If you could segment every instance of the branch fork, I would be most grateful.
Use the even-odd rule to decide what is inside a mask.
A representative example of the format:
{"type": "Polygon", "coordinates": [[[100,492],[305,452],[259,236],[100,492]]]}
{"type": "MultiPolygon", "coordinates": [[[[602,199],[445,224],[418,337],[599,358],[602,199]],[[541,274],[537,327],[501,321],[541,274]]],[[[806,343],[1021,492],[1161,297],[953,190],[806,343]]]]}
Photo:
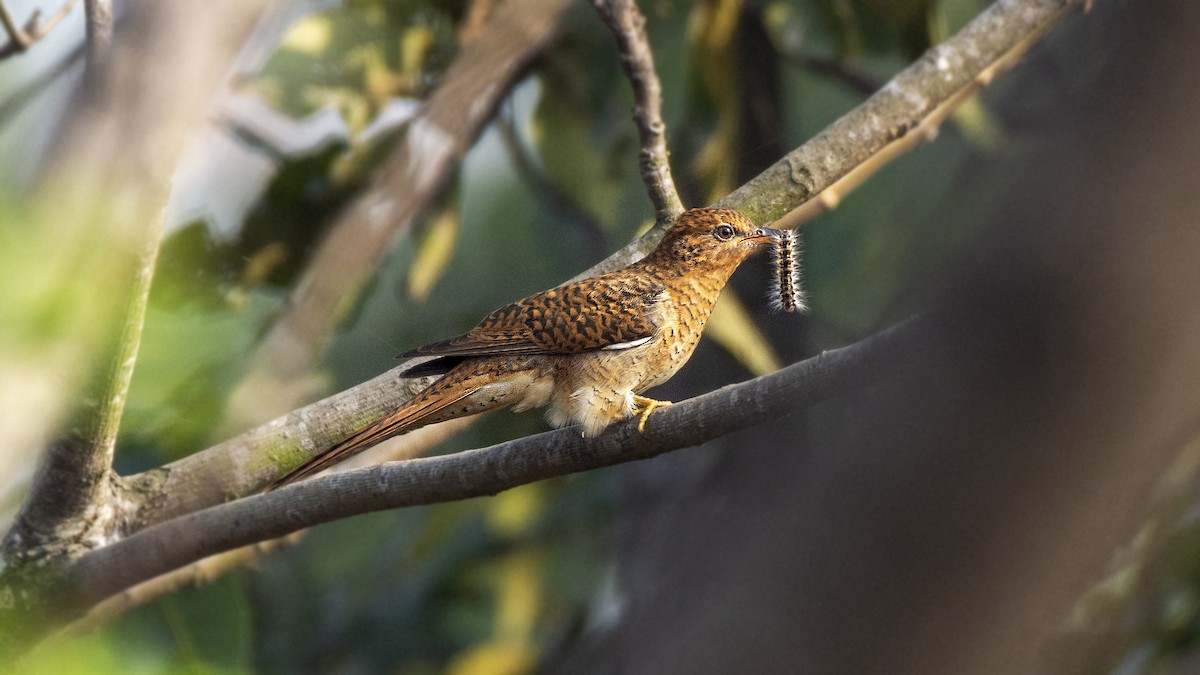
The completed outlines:
{"type": "Polygon", "coordinates": [[[23,27],[17,24],[4,1],[0,0],[0,21],[9,37],[9,43],[0,48],[0,59],[27,51],[34,44],[43,38],[56,28],[72,10],[79,0],[66,0],[60,8],[46,20],[42,22],[40,9],[34,11],[23,27]]]}

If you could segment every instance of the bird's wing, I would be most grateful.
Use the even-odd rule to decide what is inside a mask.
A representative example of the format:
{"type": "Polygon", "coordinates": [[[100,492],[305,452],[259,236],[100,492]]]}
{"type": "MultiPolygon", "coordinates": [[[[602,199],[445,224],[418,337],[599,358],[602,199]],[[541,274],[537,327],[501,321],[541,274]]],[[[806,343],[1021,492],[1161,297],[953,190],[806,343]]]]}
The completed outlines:
{"type": "Polygon", "coordinates": [[[477,326],[466,334],[406,352],[402,357],[428,356],[477,356],[507,354],[567,354],[603,349],[623,349],[643,344],[656,335],[662,322],[662,301],[665,296],[663,284],[652,280],[621,275],[603,275],[539,293],[492,312],[477,326]]]}

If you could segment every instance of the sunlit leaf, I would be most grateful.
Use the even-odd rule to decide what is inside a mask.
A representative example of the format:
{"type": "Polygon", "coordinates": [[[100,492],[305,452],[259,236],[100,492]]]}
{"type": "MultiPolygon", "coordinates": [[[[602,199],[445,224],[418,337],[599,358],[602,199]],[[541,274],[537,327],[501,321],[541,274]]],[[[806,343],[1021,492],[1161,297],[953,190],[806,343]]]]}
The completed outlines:
{"type": "Polygon", "coordinates": [[[981,102],[977,96],[966,101],[954,111],[951,118],[962,134],[973,144],[980,149],[991,151],[999,149],[1004,141],[1003,129],[994,120],[988,110],[981,102]]]}
{"type": "Polygon", "coordinates": [[[543,571],[544,557],[534,547],[524,547],[506,555],[502,563],[497,595],[495,627],[497,637],[509,642],[520,642],[532,646],[541,607],[543,591],[543,571]]]}
{"type": "Polygon", "coordinates": [[[415,259],[409,271],[407,287],[409,297],[415,300],[425,300],[432,288],[443,275],[453,255],[458,236],[459,223],[457,211],[451,207],[443,210],[432,220],[419,243],[415,259]]]}
{"type": "Polygon", "coordinates": [[[535,483],[503,492],[490,501],[485,515],[488,526],[501,536],[512,537],[529,530],[542,515],[544,507],[543,485],[535,483]]]}
{"type": "Polygon", "coordinates": [[[281,42],[280,48],[292,50],[303,54],[316,55],[328,48],[332,34],[332,27],[330,17],[326,15],[311,15],[300,20],[288,32],[281,42]]]}
{"type": "Polygon", "coordinates": [[[499,641],[494,641],[479,645],[456,657],[450,662],[445,671],[446,675],[516,675],[532,672],[537,663],[537,655],[528,645],[499,641]]]}

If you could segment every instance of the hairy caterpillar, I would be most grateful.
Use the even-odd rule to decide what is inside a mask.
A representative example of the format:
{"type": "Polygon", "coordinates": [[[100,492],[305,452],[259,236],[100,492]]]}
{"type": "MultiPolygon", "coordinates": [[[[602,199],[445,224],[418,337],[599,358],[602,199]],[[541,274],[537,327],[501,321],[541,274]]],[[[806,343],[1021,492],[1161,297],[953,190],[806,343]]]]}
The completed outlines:
{"type": "Polygon", "coordinates": [[[775,274],[773,282],[771,302],[773,308],[787,312],[807,311],[806,298],[801,281],[799,253],[799,243],[795,234],[789,230],[783,230],[775,239],[773,243],[775,274]]]}

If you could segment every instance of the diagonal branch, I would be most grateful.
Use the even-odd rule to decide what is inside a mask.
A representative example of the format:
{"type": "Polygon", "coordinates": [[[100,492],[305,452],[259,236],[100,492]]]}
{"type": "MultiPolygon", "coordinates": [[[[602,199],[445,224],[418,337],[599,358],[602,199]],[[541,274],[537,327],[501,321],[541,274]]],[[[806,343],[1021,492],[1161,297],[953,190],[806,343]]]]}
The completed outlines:
{"type": "Polygon", "coordinates": [[[224,428],[241,430],[311,400],[316,392],[304,385],[320,362],[332,336],[398,235],[408,230],[442,192],[462,158],[521,76],[529,62],[547,46],[555,32],[568,0],[517,0],[501,5],[476,36],[466,44],[424,106],[406,128],[400,144],[372,178],[369,187],[342,212],[320,245],[283,311],[264,338],[253,360],[255,366],[234,396],[224,428]]]}
{"type": "MultiPolygon", "coordinates": [[[[760,223],[769,222],[806,203],[902,138],[904,131],[994,75],[997,66],[1010,63],[1014,53],[1020,53],[1079,4],[1076,0],[1000,0],[952,37],[896,76],[885,88],[717,204],[741,210],[760,223]]],[[[405,402],[423,382],[398,378],[404,365],[318,403],[300,409],[207,450],[134,478],[135,482],[161,486],[129,524],[129,532],[254,492],[285,470],[405,402]]],[[[583,277],[617,269],[639,259],[655,245],[663,230],[656,228],[579,276],[583,277]]]]}
{"type": "Polygon", "coordinates": [[[148,603],[162,596],[190,587],[198,586],[212,581],[228,572],[253,563],[265,555],[295,544],[302,538],[307,530],[300,530],[283,537],[259,542],[202,559],[190,565],[156,577],[114,595],[92,609],[85,617],[63,629],[65,635],[82,635],[94,630],[124,614],[131,609],[148,603]]]}
{"type": "MultiPolygon", "coordinates": [[[[131,587],[92,608],[87,614],[63,630],[69,634],[85,633],[163,595],[172,593],[183,588],[210,581],[229,571],[255,563],[262,556],[298,542],[308,531],[300,530],[280,539],[273,539],[208,557],[131,587]]],[[[447,422],[426,427],[392,439],[338,466],[334,471],[348,471],[383,462],[410,459],[421,456],[444,441],[460,432],[472,422],[474,418],[459,418],[447,422]]]]}
{"type": "Polygon", "coordinates": [[[639,10],[634,0],[593,0],[593,4],[601,18],[609,27],[616,40],[620,64],[631,84],[635,101],[633,117],[641,142],[639,161],[642,177],[655,210],[657,225],[661,228],[672,222],[684,209],[671,173],[666,138],[666,128],[661,115],[661,86],[654,64],[645,29],[645,18],[639,10]]]}
{"type": "Polygon", "coordinates": [[[765,423],[885,378],[902,363],[906,369],[927,365],[930,358],[945,358],[943,342],[932,337],[936,322],[920,316],[851,346],[833,350],[768,375],[657,410],[642,433],[636,419],[615,425],[597,438],[583,438],[573,428],[551,431],[485,448],[436,457],[396,462],[298,483],[270,493],[222,504],[151,527],[81,558],[69,573],[71,591],[65,595],[77,598],[84,608],[126,588],[201,558],[360,513],[489,495],[535,481],[646,458],[698,444],[758,424],[765,423]]]}
{"type": "Polygon", "coordinates": [[[46,36],[72,11],[78,0],[66,0],[54,14],[44,22],[40,20],[40,11],[35,11],[31,16],[24,27],[18,26],[4,2],[0,0],[0,21],[9,37],[9,42],[0,49],[0,59],[28,50],[32,45],[46,36]]]}
{"type": "MultiPolygon", "coordinates": [[[[756,222],[775,222],[789,212],[819,197],[824,208],[834,208],[848,190],[835,191],[838,182],[869,165],[872,171],[899,154],[895,146],[918,127],[925,132],[923,138],[932,138],[939,122],[956,107],[994,79],[997,74],[1014,64],[1036,41],[1070,12],[1084,5],[1080,0],[998,0],[949,40],[930,49],[852,113],[836,121],[808,143],[782,158],[754,179],[717,203],[736,204],[756,222]]],[[[898,146],[901,151],[913,146],[912,140],[898,146]]]]}

